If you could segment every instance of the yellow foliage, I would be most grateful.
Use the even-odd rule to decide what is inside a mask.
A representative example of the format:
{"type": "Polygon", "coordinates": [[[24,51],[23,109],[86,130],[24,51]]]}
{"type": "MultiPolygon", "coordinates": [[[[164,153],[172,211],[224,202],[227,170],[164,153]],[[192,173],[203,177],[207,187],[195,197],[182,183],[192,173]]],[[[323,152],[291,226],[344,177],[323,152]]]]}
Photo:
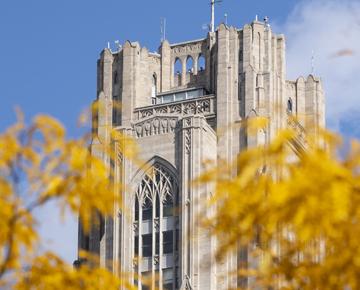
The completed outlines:
{"type": "MultiPolygon", "coordinates": [[[[105,216],[113,213],[114,205],[120,201],[120,197],[114,190],[114,185],[105,164],[99,159],[92,155],[88,148],[88,139],[70,140],[66,139],[65,130],[60,122],[48,116],[40,115],[34,118],[31,124],[26,126],[20,113],[19,122],[0,135],[0,284],[0,288],[29,289],[119,289],[120,280],[104,269],[83,265],[76,271],[51,252],[39,257],[34,251],[40,241],[35,227],[37,222],[33,215],[33,211],[51,201],[55,201],[63,212],[68,209],[75,214],[79,214],[85,230],[89,229],[92,213],[96,212],[105,216]]],[[[127,289],[132,289],[132,285],[125,285],[127,289]]]]}
{"type": "Polygon", "coordinates": [[[360,145],[354,141],[351,150],[346,158],[339,158],[336,154],[340,144],[338,136],[324,131],[320,136],[313,137],[309,136],[307,149],[296,153],[290,148],[296,137],[295,132],[286,130],[278,135],[269,146],[252,148],[240,154],[235,164],[225,164],[209,171],[200,178],[200,182],[216,182],[216,193],[211,201],[211,205],[217,208],[216,215],[204,221],[204,226],[209,226],[219,242],[218,256],[220,260],[228,251],[247,246],[252,258],[258,261],[259,266],[255,268],[243,268],[236,275],[256,278],[254,283],[261,287],[273,287],[277,289],[347,289],[360,289],[360,170],[360,145]],[[232,167],[237,167],[237,176],[231,175],[234,171],[232,167]]]}
{"type": "MultiPolygon", "coordinates": [[[[34,261],[31,267],[21,279],[14,289],[17,290],[39,290],[43,289],[60,290],[72,289],[95,290],[101,289],[118,290],[121,284],[121,281],[111,273],[105,269],[101,268],[91,268],[85,265],[76,270],[51,253],[47,253],[42,256],[37,257],[34,261]]],[[[134,289],[136,288],[130,285],[126,285],[127,289],[134,289]]]]}
{"type": "MultiPolygon", "coordinates": [[[[341,159],[336,155],[340,137],[325,131],[315,138],[308,137],[307,149],[294,153],[292,145],[296,136],[295,132],[286,129],[269,146],[252,148],[240,154],[235,164],[218,163],[217,167],[209,170],[200,178],[199,182],[215,184],[216,191],[209,205],[216,209],[216,215],[204,221],[204,226],[211,227],[212,232],[217,238],[219,247],[217,255],[220,260],[228,251],[242,247],[249,247],[250,257],[258,261],[258,267],[240,269],[237,275],[256,278],[254,283],[261,287],[271,287],[278,289],[360,289],[360,144],[353,141],[348,157],[341,159]]],[[[87,139],[69,140],[65,138],[65,130],[59,122],[48,116],[37,116],[28,127],[21,118],[19,122],[0,135],[0,287],[20,289],[118,289],[122,281],[104,269],[84,265],[75,270],[51,252],[40,256],[32,251],[39,242],[33,210],[54,200],[63,211],[68,210],[79,215],[85,230],[89,230],[93,212],[97,212],[104,216],[113,214],[114,205],[120,202],[120,196],[114,189],[121,185],[114,184],[105,163],[93,156],[87,147],[87,139]]],[[[137,163],[138,153],[134,140],[115,131],[112,136],[120,145],[114,151],[137,163]]],[[[253,120],[246,125],[254,132],[266,126],[267,119],[253,120]]],[[[104,154],[115,159],[113,148],[104,148],[104,154]]],[[[128,289],[136,289],[131,285],[123,285],[128,289]]]]}

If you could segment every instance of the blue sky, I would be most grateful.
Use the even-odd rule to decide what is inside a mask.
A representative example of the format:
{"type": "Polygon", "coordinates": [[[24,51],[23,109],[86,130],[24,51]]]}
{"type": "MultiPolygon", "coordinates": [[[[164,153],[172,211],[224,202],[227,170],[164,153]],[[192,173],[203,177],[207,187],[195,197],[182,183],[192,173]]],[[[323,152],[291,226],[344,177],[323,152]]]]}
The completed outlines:
{"type": "MultiPolygon", "coordinates": [[[[160,38],[160,17],[167,18],[167,37],[170,42],[176,42],[204,37],[206,33],[201,27],[209,21],[210,11],[209,0],[192,0],[174,1],[156,0],[152,1],[86,0],[2,0],[0,4],[0,117],[0,131],[16,120],[13,109],[16,104],[23,110],[29,119],[37,113],[46,113],[54,116],[64,123],[70,136],[78,136],[81,131],[76,126],[78,116],[95,99],[96,85],[96,59],[109,40],[113,45],[114,41],[137,40],[152,51],[158,50],[160,38]]],[[[275,1],[261,0],[253,1],[225,0],[217,6],[217,24],[224,20],[224,13],[228,13],[228,24],[240,27],[254,19],[256,14],[261,18],[268,15],[274,30],[286,34],[288,41],[288,64],[290,78],[310,72],[311,51],[315,51],[316,61],[316,73],[323,77],[328,100],[328,123],[330,127],[351,136],[360,136],[358,125],[360,106],[359,98],[360,84],[357,80],[360,73],[360,60],[358,52],[360,38],[359,1],[347,0],[317,0],[309,1],[281,0],[275,1]],[[337,52],[348,49],[354,52],[343,57],[338,57],[337,52]]],[[[46,245],[54,249],[68,261],[72,261],[76,256],[77,231],[75,217],[68,218],[65,223],[60,223],[52,205],[38,214],[46,221],[40,226],[45,238],[53,241],[46,245]]]]}

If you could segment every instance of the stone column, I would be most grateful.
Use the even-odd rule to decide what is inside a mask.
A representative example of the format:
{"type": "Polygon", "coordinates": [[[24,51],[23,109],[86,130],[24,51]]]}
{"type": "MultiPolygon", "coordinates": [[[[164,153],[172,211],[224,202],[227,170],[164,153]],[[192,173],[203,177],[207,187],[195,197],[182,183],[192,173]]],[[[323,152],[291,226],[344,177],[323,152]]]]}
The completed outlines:
{"type": "Polygon", "coordinates": [[[184,56],[180,59],[182,63],[182,69],[181,82],[181,86],[187,85],[186,84],[186,75],[187,73],[186,68],[187,56],[184,56]]]}
{"type": "Polygon", "coordinates": [[[198,290],[206,289],[213,290],[218,289],[216,283],[216,272],[214,268],[213,254],[215,253],[215,242],[208,229],[202,228],[200,224],[200,213],[211,214],[210,210],[206,207],[206,203],[211,194],[211,190],[209,186],[192,185],[192,181],[200,175],[203,171],[202,163],[206,160],[216,160],[216,137],[215,133],[207,123],[204,117],[198,116],[183,118],[181,125],[181,143],[182,149],[181,156],[181,187],[182,191],[181,202],[181,247],[182,251],[181,270],[181,284],[190,283],[192,288],[198,290]]]}
{"type": "Polygon", "coordinates": [[[138,73],[140,60],[140,49],[138,43],[130,43],[128,40],[123,47],[123,79],[122,108],[122,126],[129,126],[133,117],[133,111],[135,107],[137,94],[138,73]]]}

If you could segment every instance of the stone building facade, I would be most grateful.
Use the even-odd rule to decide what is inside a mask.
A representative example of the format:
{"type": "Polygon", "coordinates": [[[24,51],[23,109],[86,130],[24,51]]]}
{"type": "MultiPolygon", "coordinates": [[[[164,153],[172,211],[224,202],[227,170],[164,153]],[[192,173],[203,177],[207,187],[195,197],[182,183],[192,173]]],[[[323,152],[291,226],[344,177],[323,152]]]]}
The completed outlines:
{"type": "MultiPolygon", "coordinates": [[[[239,153],[249,147],[266,144],[273,138],[280,129],[292,126],[298,133],[300,147],[307,127],[313,130],[325,125],[324,96],[320,80],[313,76],[290,81],[286,79],[285,48],[285,36],[274,34],[266,23],[256,21],[239,29],[221,24],[215,32],[210,32],[202,39],[173,44],[163,40],[157,53],[150,52],[137,42],[126,42],[119,51],[103,50],[98,61],[97,86],[97,109],[94,113],[94,133],[91,147],[92,153],[104,159],[115,179],[122,182],[122,211],[115,207],[113,216],[101,218],[99,225],[94,225],[88,236],[79,231],[79,247],[100,255],[100,264],[106,266],[115,273],[125,272],[137,274],[125,278],[135,282],[140,289],[146,289],[141,282],[144,277],[158,277],[160,289],[227,289],[248,281],[239,281],[226,275],[247,260],[246,250],[230,253],[221,261],[215,261],[216,241],[206,229],[199,227],[199,214],[212,194],[212,187],[195,185],[190,182],[204,171],[203,162],[207,160],[233,162],[239,153]],[[144,164],[139,165],[123,157],[117,150],[120,140],[113,140],[110,135],[112,129],[135,138],[141,150],[139,158],[144,164]],[[245,130],[233,125],[256,116],[263,116],[269,119],[269,126],[255,135],[249,135],[245,130]],[[110,144],[114,150],[114,158],[103,155],[103,146],[110,144]],[[298,122],[291,119],[289,115],[298,116],[298,122]]],[[[203,214],[211,214],[214,209],[209,209],[203,214]]]]}

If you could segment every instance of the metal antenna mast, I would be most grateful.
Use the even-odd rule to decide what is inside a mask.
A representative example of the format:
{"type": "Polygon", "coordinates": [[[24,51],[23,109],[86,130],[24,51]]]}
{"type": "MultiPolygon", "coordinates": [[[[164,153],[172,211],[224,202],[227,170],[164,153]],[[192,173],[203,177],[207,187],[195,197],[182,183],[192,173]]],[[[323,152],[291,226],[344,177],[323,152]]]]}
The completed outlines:
{"type": "Polygon", "coordinates": [[[218,3],[222,2],[222,0],[211,0],[211,18],[210,31],[213,32],[215,31],[215,4],[218,3]]]}
{"type": "Polygon", "coordinates": [[[164,18],[161,18],[161,25],[160,29],[161,35],[161,42],[165,41],[166,39],[166,18],[162,17],[164,18]]]}
{"type": "Polygon", "coordinates": [[[315,71],[315,54],[314,50],[312,50],[311,65],[311,74],[314,75],[315,71]]]}

